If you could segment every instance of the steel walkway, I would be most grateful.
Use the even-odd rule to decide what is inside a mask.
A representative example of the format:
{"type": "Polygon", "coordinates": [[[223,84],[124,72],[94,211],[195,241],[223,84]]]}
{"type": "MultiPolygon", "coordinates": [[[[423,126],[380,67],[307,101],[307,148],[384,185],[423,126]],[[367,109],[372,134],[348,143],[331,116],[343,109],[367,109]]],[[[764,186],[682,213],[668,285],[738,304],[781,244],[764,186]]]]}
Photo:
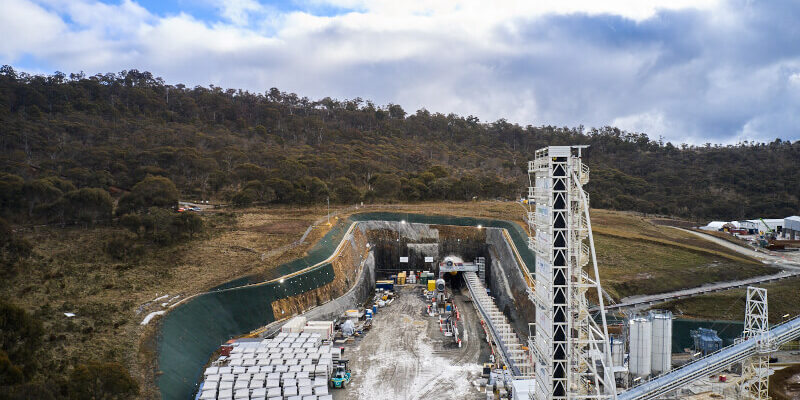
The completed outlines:
{"type": "MultiPolygon", "coordinates": [[[[663,374],[621,393],[617,396],[618,400],[640,400],[653,399],[666,394],[704,376],[724,369],[731,365],[742,361],[756,353],[757,343],[763,338],[755,337],[742,342],[726,347],[670,372],[663,374]]],[[[778,346],[800,337],[800,317],[795,318],[772,328],[769,332],[769,338],[778,346]]]]}
{"type": "Polygon", "coordinates": [[[502,359],[514,376],[529,376],[532,370],[530,361],[517,335],[508,320],[498,308],[491,297],[487,295],[486,290],[475,272],[464,272],[463,277],[472,298],[475,306],[486,325],[498,350],[498,354],[502,359]]]}

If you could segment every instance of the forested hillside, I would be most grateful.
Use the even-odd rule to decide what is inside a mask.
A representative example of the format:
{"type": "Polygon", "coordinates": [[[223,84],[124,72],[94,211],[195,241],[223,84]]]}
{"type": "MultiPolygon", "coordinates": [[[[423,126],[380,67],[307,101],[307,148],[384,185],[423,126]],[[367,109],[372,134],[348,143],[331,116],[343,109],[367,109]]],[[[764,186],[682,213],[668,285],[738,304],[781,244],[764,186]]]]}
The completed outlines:
{"type": "Polygon", "coordinates": [[[694,218],[782,217],[800,210],[800,141],[693,147],[651,140],[646,134],[624,132],[612,127],[586,130],[582,127],[522,126],[502,120],[484,123],[471,116],[446,115],[420,110],[410,114],[397,105],[379,106],[364,100],[309,99],[273,88],[263,93],[168,84],[149,73],[134,70],[93,76],[57,73],[50,76],[32,76],[5,66],[0,71],[0,203],[6,218],[18,222],[65,219],[65,206],[54,209],[47,205],[96,203],[104,215],[110,215],[103,193],[80,189],[97,188],[117,197],[150,175],[168,177],[185,199],[209,199],[237,203],[319,203],[329,199],[340,203],[489,198],[519,198],[527,185],[526,162],[537,148],[548,145],[589,144],[585,159],[592,169],[590,189],[593,207],[640,211],[694,218]]]}

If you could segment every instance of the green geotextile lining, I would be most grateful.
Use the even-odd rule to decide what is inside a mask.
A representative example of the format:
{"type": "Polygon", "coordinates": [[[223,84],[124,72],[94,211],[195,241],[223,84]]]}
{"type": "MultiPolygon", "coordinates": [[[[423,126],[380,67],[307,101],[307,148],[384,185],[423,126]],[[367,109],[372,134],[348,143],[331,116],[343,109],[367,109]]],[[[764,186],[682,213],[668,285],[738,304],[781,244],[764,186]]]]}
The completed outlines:
{"type": "MultiPolygon", "coordinates": [[[[248,279],[238,279],[220,286],[209,292],[196,296],[174,308],[161,319],[157,341],[159,371],[156,381],[163,399],[191,399],[204,366],[213,351],[229,339],[251,331],[274,321],[271,303],[277,300],[303,293],[334,281],[334,270],[329,262],[305,272],[287,279],[282,283],[277,282],[252,284],[248,279]]],[[[443,225],[496,227],[507,229],[525,263],[533,270],[534,256],[527,246],[527,233],[518,225],[508,221],[437,215],[375,212],[354,215],[336,225],[308,251],[307,256],[281,265],[272,270],[265,281],[292,274],[319,263],[330,257],[338,246],[352,222],[361,221],[406,221],[412,223],[443,225]]]]}

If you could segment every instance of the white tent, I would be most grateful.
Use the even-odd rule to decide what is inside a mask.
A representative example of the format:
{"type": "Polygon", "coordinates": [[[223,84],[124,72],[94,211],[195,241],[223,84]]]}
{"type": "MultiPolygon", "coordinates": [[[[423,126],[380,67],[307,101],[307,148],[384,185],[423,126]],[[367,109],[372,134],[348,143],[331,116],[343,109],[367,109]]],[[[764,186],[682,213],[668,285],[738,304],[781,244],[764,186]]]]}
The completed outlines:
{"type": "Polygon", "coordinates": [[[727,221],[711,221],[713,222],[710,222],[705,226],[699,228],[703,230],[716,231],[721,230],[724,225],[728,223],[727,221]]]}

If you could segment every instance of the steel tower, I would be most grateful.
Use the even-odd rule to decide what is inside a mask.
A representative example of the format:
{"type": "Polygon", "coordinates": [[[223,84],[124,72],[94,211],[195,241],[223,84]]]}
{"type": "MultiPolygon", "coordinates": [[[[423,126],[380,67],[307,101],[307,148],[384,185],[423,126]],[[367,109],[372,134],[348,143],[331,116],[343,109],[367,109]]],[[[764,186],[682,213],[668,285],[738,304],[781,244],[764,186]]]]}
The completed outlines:
{"type": "Polygon", "coordinates": [[[529,162],[529,201],[536,208],[528,216],[530,232],[529,245],[536,254],[535,272],[531,274],[536,286],[528,293],[536,307],[535,335],[529,341],[535,368],[535,399],[540,400],[563,399],[616,399],[616,395],[603,299],[599,278],[589,216],[588,196],[581,187],[589,180],[589,168],[581,162],[581,150],[588,146],[551,146],[536,151],[534,161],[529,162]],[[586,296],[588,289],[595,289],[601,317],[601,327],[590,315],[586,296]],[[593,279],[583,270],[591,259],[593,263],[593,279]]]}
{"type": "Polygon", "coordinates": [[[763,288],[748,287],[745,315],[745,326],[741,337],[745,340],[755,337],[759,339],[756,349],[757,353],[743,362],[742,371],[743,378],[741,388],[745,398],[757,400],[764,400],[769,399],[768,390],[769,368],[769,353],[776,350],[773,342],[770,337],[768,322],[768,313],[767,290],[763,288]]]}

